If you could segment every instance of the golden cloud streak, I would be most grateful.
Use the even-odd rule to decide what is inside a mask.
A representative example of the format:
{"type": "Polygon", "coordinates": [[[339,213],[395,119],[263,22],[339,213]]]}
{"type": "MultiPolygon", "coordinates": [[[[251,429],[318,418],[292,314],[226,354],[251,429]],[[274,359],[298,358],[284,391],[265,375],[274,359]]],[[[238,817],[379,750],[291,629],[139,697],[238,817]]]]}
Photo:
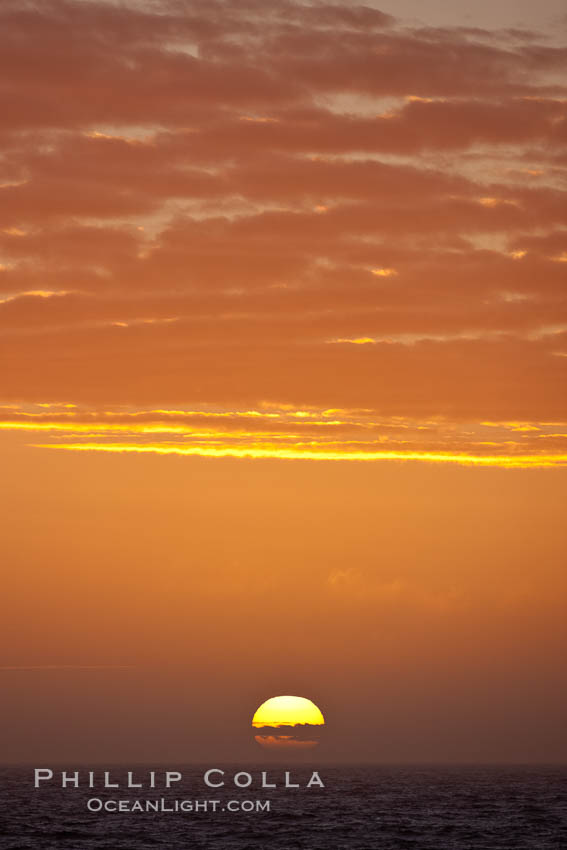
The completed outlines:
{"type": "Polygon", "coordinates": [[[400,417],[377,419],[372,411],[303,410],[290,407],[275,414],[263,414],[255,410],[218,411],[162,409],[130,411],[56,410],[48,413],[20,412],[0,421],[0,431],[13,431],[62,438],[40,446],[75,451],[102,451],[118,453],[145,453],[211,457],[270,458],[305,460],[407,461],[515,468],[559,467],[565,464],[562,444],[542,446],[541,439],[558,439],[562,423],[554,423],[552,433],[547,433],[552,424],[520,421],[484,422],[461,425],[440,421],[401,421],[400,417]],[[487,426],[499,439],[483,439],[487,426]],[[341,418],[330,418],[341,413],[341,418]]]}
{"type": "Polygon", "coordinates": [[[467,466],[512,468],[538,468],[561,467],[567,464],[567,454],[479,455],[455,452],[401,451],[356,451],[304,448],[300,446],[283,447],[269,444],[257,444],[245,446],[225,445],[220,446],[163,444],[92,443],[36,444],[32,447],[55,449],[74,452],[141,453],[164,455],[195,456],[218,458],[230,457],[243,458],[297,460],[358,461],[416,461],[432,463],[449,463],[467,466]]]}
{"type": "MultiPolygon", "coordinates": [[[[156,434],[170,434],[190,436],[194,438],[213,438],[226,440],[228,436],[235,438],[246,438],[263,436],[273,439],[296,439],[297,434],[275,433],[268,431],[250,431],[239,429],[232,429],[228,432],[202,426],[198,428],[182,424],[155,423],[157,424],[123,423],[71,422],[0,422],[0,430],[29,431],[48,432],[84,435],[127,434],[135,435],[156,434]]],[[[299,426],[323,426],[327,427],[348,424],[337,420],[327,420],[323,422],[309,420],[308,423],[293,423],[299,426]]]]}

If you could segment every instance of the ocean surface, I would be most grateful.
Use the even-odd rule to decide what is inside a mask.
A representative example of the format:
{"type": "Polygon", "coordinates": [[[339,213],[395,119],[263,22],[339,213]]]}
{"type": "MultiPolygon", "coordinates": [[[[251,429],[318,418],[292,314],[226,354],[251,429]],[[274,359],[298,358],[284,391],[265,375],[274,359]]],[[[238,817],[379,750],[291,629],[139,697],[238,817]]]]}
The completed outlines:
{"type": "MultiPolygon", "coordinates": [[[[244,850],[260,848],[267,850],[374,850],[501,850],[567,850],[567,767],[316,767],[326,788],[306,787],[312,768],[291,768],[290,781],[301,784],[301,788],[283,788],[285,767],[225,767],[225,788],[207,788],[202,776],[207,767],[167,767],[183,773],[183,779],[167,792],[156,773],[158,787],[138,789],[60,788],[61,778],[54,767],[54,780],[34,790],[32,767],[0,769],[0,850],[137,850],[159,848],[170,850],[244,850]],[[201,802],[200,811],[88,811],[88,800],[92,807],[104,806],[117,807],[119,800],[127,801],[123,807],[154,805],[175,808],[175,801],[201,802]],[[237,789],[232,780],[237,771],[246,771],[254,777],[251,787],[237,789]],[[261,788],[261,770],[268,771],[268,781],[281,783],[276,789],[261,788]],[[216,801],[216,811],[203,809],[203,802],[216,801]],[[270,810],[256,810],[258,800],[262,807],[269,801],[270,810]]],[[[133,782],[148,778],[153,767],[133,767],[133,782]]],[[[111,769],[110,781],[127,779],[124,768],[111,769]]],[[[74,768],[87,780],[87,768],[74,768]]],[[[105,768],[92,767],[97,778],[105,768]]]]}

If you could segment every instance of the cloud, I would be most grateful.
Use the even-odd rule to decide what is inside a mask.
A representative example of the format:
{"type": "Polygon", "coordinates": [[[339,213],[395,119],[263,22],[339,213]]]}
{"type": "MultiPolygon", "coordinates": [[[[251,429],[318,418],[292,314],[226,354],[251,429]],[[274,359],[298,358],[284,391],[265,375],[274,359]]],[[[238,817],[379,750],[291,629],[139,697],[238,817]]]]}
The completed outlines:
{"type": "Polygon", "coordinates": [[[398,577],[389,579],[381,578],[357,568],[344,568],[332,570],[327,579],[328,590],[345,602],[354,601],[385,608],[422,610],[439,613],[452,611],[466,607],[466,598],[462,589],[456,586],[434,589],[421,584],[398,577]]]}
{"type": "MultiPolygon", "coordinates": [[[[485,467],[519,468],[561,466],[566,463],[567,423],[558,421],[542,422],[514,421],[457,422],[448,418],[421,419],[380,414],[378,410],[356,410],[294,409],[287,405],[263,405],[261,409],[127,410],[123,408],[102,411],[41,402],[22,409],[6,408],[0,417],[0,431],[23,434],[32,445],[65,451],[217,458],[223,457],[290,460],[321,460],[366,462],[405,461],[485,467]]],[[[331,585],[351,582],[351,571],[330,576],[331,585]]]]}
{"type": "MultiPolygon", "coordinates": [[[[0,372],[5,403],[61,400],[79,404],[99,427],[112,405],[128,404],[141,414],[166,406],[197,411],[258,410],[267,399],[299,409],[360,408],[372,410],[373,423],[348,422],[360,452],[370,451],[358,432],[379,429],[390,416],[443,422],[439,439],[424,446],[419,438],[391,447],[393,451],[481,456],[485,421],[565,422],[565,290],[566,174],[561,152],[567,135],[566,90],[561,81],[567,50],[543,44],[537,34],[460,28],[414,28],[366,5],[292,2],[160,2],[150,5],[50,0],[44,4],[6,2],[0,11],[0,66],[7,81],[0,110],[0,372]],[[453,442],[453,430],[467,420],[473,436],[453,442]]],[[[270,439],[297,438],[298,428],[291,423],[256,440],[257,451],[269,450],[270,439]]],[[[543,441],[510,446],[509,456],[543,454],[543,441]]],[[[322,430],[336,427],[323,422],[308,435],[318,453],[322,430]]]]}
{"type": "Polygon", "coordinates": [[[120,670],[135,669],[134,665],[73,665],[45,664],[43,665],[6,665],[0,666],[0,672],[20,671],[24,672],[28,672],[32,671],[36,672],[63,671],[99,671],[120,670]]]}

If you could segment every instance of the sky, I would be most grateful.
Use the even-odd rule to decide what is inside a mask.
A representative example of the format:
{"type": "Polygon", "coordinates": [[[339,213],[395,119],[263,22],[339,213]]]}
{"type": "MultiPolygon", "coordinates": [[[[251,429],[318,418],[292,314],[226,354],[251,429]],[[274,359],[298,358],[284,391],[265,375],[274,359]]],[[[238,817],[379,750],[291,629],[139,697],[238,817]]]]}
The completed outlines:
{"type": "Polygon", "coordinates": [[[448,4],[445,0],[388,0],[383,2],[369,2],[363,5],[375,7],[412,25],[443,27],[479,27],[485,29],[521,29],[539,33],[538,37],[556,41],[559,45],[564,42],[566,21],[563,0],[545,0],[535,3],[530,0],[501,0],[497,3],[486,0],[479,0],[473,4],[466,4],[461,1],[448,4]]]}
{"type": "Polygon", "coordinates": [[[5,1],[0,8],[0,374],[0,505],[4,519],[0,678],[5,723],[2,760],[191,760],[256,758],[249,722],[258,706],[272,695],[294,694],[312,699],[326,715],[328,733],[318,752],[327,761],[565,761],[566,541],[564,522],[567,445],[566,197],[567,77],[566,17],[558,3],[392,3],[201,0],[113,3],[94,0],[5,1]]]}

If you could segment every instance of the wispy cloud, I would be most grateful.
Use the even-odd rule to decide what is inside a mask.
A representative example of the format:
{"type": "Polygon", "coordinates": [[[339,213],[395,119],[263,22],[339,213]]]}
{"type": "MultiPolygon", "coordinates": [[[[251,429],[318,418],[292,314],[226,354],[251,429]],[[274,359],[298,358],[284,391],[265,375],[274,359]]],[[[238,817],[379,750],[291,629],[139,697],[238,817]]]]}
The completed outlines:
{"type": "Polygon", "coordinates": [[[17,671],[36,671],[40,672],[47,671],[91,671],[120,670],[135,669],[135,665],[69,665],[52,664],[48,665],[0,665],[0,672],[17,671]]]}
{"type": "Polygon", "coordinates": [[[508,468],[520,468],[562,466],[567,464],[567,454],[499,455],[474,455],[462,453],[399,451],[384,451],[330,450],[324,447],[318,449],[298,447],[283,448],[278,446],[252,445],[243,447],[229,446],[192,446],[161,444],[146,445],[121,443],[108,444],[96,443],[83,443],[79,444],[38,445],[37,448],[55,448],[68,451],[81,452],[132,453],[165,455],[198,456],[214,458],[226,457],[263,459],[268,458],[288,460],[367,461],[419,461],[433,463],[450,463],[468,466],[496,466],[508,468]]]}
{"type": "Polygon", "coordinates": [[[298,409],[286,404],[264,403],[257,409],[125,409],[101,410],[67,406],[63,403],[39,403],[6,409],[0,419],[0,432],[22,432],[34,447],[75,452],[142,453],[182,456],[268,458],[296,460],[406,461],[461,464],[471,466],[529,467],[564,466],[567,423],[559,421],[508,420],[498,421],[468,419],[460,422],[454,417],[417,418],[413,416],[385,416],[373,409],[321,408],[311,406],[298,409]]]}

